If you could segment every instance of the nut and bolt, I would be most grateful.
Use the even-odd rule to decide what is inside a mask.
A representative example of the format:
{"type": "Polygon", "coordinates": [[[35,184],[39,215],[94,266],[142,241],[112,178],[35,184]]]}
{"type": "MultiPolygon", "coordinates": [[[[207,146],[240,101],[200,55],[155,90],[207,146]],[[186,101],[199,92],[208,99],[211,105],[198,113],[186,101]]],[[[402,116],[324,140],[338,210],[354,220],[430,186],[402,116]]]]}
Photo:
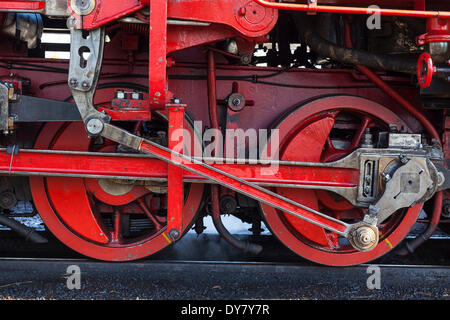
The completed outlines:
{"type": "Polygon", "coordinates": [[[121,91],[117,91],[116,94],[116,98],[119,99],[125,99],[125,92],[121,91]]]}
{"type": "Polygon", "coordinates": [[[83,81],[82,84],[82,88],[85,89],[89,89],[91,85],[90,84],[89,82],[85,81],[83,81]]]}
{"type": "Polygon", "coordinates": [[[142,93],[138,92],[132,92],[131,94],[131,98],[134,100],[142,100],[143,98],[143,97],[142,93]]]}
{"type": "Polygon", "coordinates": [[[405,164],[409,162],[409,158],[404,155],[400,155],[400,162],[403,164],[405,164]]]}
{"type": "Polygon", "coordinates": [[[366,148],[372,148],[373,146],[373,135],[371,134],[369,129],[367,128],[364,133],[362,137],[361,147],[366,148]]]}
{"type": "Polygon", "coordinates": [[[384,182],[388,182],[391,178],[392,177],[388,174],[384,173],[381,174],[382,177],[384,182]]]}
{"type": "Polygon", "coordinates": [[[234,98],[232,101],[233,106],[239,107],[241,103],[241,100],[238,98],[234,98]]]}
{"type": "Polygon", "coordinates": [[[442,213],[441,213],[444,218],[450,218],[450,203],[449,201],[445,201],[442,209],[442,213]]]}
{"type": "Polygon", "coordinates": [[[396,133],[398,132],[398,128],[396,124],[389,124],[389,132],[392,133],[396,133]]]}
{"type": "Polygon", "coordinates": [[[78,83],[77,79],[73,78],[72,77],[69,81],[70,86],[72,87],[76,87],[78,84],[78,83]]]}
{"type": "Polygon", "coordinates": [[[101,133],[103,131],[104,125],[102,120],[95,118],[91,118],[86,124],[86,128],[87,132],[91,135],[97,135],[101,133]]]}
{"type": "Polygon", "coordinates": [[[374,231],[370,228],[360,228],[362,229],[358,231],[357,236],[358,243],[362,246],[364,246],[364,247],[369,245],[373,242],[375,241],[375,235],[374,231]]]}
{"type": "Polygon", "coordinates": [[[370,227],[366,226],[361,226],[354,232],[352,237],[354,246],[360,250],[363,251],[367,251],[372,249],[376,246],[378,237],[376,231],[370,227]]]}
{"type": "Polygon", "coordinates": [[[241,56],[241,63],[245,65],[247,65],[251,63],[252,58],[251,54],[245,54],[241,56]]]}
{"type": "Polygon", "coordinates": [[[180,236],[180,231],[177,229],[171,229],[169,232],[169,237],[173,240],[177,240],[180,236]]]}

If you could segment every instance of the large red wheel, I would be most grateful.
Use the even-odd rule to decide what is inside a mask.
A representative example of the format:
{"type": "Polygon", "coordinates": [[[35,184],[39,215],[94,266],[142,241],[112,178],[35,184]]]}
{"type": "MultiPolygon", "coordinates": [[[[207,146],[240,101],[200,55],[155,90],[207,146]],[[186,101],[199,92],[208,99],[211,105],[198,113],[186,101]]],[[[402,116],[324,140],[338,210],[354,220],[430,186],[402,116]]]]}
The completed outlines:
{"type": "MultiPolygon", "coordinates": [[[[49,230],[61,241],[73,250],[90,257],[108,261],[126,261],[143,258],[161,250],[171,243],[166,231],[167,209],[167,185],[139,185],[112,179],[96,179],[53,177],[31,177],[30,181],[31,189],[36,208],[49,230]]],[[[72,123],[49,123],[43,127],[35,144],[35,149],[108,152],[125,152],[113,142],[102,139],[89,139],[86,133],[82,121],[72,123]]],[[[183,217],[184,232],[191,226],[196,213],[201,205],[204,188],[204,184],[186,184],[183,217]]],[[[154,131],[164,130],[165,116],[159,114],[159,125],[155,125],[154,131]]],[[[190,144],[199,143],[197,138],[190,144]]],[[[185,128],[191,128],[186,121],[185,128]]],[[[153,118],[148,127],[155,122],[153,118]]]]}
{"type": "MultiPolygon", "coordinates": [[[[360,145],[364,133],[368,128],[375,138],[377,132],[389,130],[389,124],[395,124],[399,128],[408,126],[397,115],[388,109],[370,100],[352,96],[335,96],[321,98],[307,103],[291,113],[274,127],[279,130],[280,148],[280,160],[323,162],[334,161],[347,155],[360,145]]],[[[377,258],[389,251],[404,239],[417,219],[422,206],[418,205],[411,208],[398,211],[379,226],[380,236],[379,244],[370,252],[362,252],[355,250],[345,238],[267,205],[261,204],[265,219],[272,232],[290,249],[301,256],[318,263],[337,266],[353,265],[367,262],[377,258]]],[[[364,212],[333,192],[288,188],[276,188],[274,192],[349,223],[362,220],[364,212]]]]}

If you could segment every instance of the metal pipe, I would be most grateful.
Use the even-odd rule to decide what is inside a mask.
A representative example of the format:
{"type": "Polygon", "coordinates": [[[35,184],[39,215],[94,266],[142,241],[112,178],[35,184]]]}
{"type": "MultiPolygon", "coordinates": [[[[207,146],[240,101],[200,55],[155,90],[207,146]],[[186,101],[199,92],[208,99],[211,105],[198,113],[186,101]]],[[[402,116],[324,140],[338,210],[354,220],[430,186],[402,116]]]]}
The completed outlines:
{"type": "Polygon", "coordinates": [[[236,247],[244,251],[244,252],[248,252],[254,254],[259,254],[263,250],[262,246],[245,241],[240,240],[230,234],[228,230],[224,226],[221,220],[220,215],[219,192],[219,187],[216,185],[212,185],[211,188],[212,212],[212,217],[213,223],[218,232],[227,242],[236,247]]]}
{"type": "MultiPolygon", "coordinates": [[[[424,127],[430,134],[432,138],[439,142],[440,142],[440,137],[437,131],[431,122],[418,110],[411,103],[405,99],[384,81],[371,70],[364,66],[356,64],[356,68],[367,77],[376,85],[398,103],[406,110],[414,116],[424,127]]],[[[347,47],[351,49],[353,48],[353,45],[351,35],[351,28],[349,23],[346,20],[344,24],[345,36],[345,42],[347,47]]]]}
{"type": "Polygon", "coordinates": [[[33,229],[28,227],[13,219],[12,219],[0,214],[0,224],[8,227],[16,232],[22,236],[27,240],[31,240],[32,242],[41,244],[49,242],[44,238],[40,235],[33,229]]]}
{"type": "Polygon", "coordinates": [[[315,26],[311,23],[311,19],[306,20],[302,19],[296,19],[295,22],[305,43],[315,52],[321,56],[328,57],[336,61],[349,64],[362,65],[373,69],[390,71],[410,74],[415,75],[417,72],[417,62],[418,56],[411,55],[411,58],[402,56],[403,57],[397,57],[392,55],[380,54],[375,54],[360,50],[346,48],[339,46],[334,43],[322,38],[321,36],[317,34],[315,26]]]}
{"type": "MultiPolygon", "coordinates": [[[[221,220],[219,197],[219,185],[211,185],[212,217],[213,223],[218,233],[228,242],[232,245],[246,252],[249,252],[256,255],[262,251],[262,246],[250,243],[249,242],[240,240],[235,237],[226,229],[221,220]]],[[[208,50],[207,56],[208,66],[208,99],[210,122],[210,128],[219,129],[218,110],[217,108],[216,73],[214,51],[208,50]]],[[[217,141],[215,141],[216,146],[217,148],[217,141]]]]}
{"type": "Polygon", "coordinates": [[[439,223],[441,214],[442,208],[443,195],[444,191],[439,191],[435,196],[434,207],[431,219],[427,228],[422,234],[410,241],[405,243],[404,247],[403,247],[396,253],[403,256],[414,252],[414,250],[431,237],[435,231],[439,223]]]}
{"type": "Polygon", "coordinates": [[[372,8],[356,7],[332,6],[314,5],[278,2],[272,2],[265,0],[252,0],[260,5],[267,8],[271,8],[281,10],[301,11],[310,12],[312,11],[317,12],[340,13],[359,14],[371,15],[374,14],[397,16],[432,18],[450,18],[450,11],[435,11],[413,10],[372,8]]]}
{"type": "Polygon", "coordinates": [[[210,124],[211,128],[219,129],[218,111],[217,106],[217,99],[216,76],[216,71],[214,51],[208,50],[207,56],[208,68],[208,75],[207,79],[208,91],[208,102],[209,108],[210,124]]]}

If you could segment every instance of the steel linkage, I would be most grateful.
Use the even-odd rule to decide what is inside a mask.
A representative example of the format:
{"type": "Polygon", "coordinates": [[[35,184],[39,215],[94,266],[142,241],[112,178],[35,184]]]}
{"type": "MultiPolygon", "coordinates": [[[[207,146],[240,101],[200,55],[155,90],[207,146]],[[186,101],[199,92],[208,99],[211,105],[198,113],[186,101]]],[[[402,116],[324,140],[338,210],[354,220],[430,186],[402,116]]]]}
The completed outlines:
{"type": "MultiPolygon", "coordinates": [[[[436,204],[432,220],[434,227],[448,175],[438,127],[412,101],[393,89],[387,82],[408,86],[407,78],[396,73],[417,74],[421,90],[432,90],[431,103],[446,104],[445,96],[434,94],[445,90],[446,74],[449,11],[426,8],[418,2],[411,8],[400,1],[392,3],[398,9],[364,8],[355,0],[353,6],[340,5],[340,1],[293,3],[258,0],[193,1],[157,0],[125,0],[53,1],[1,1],[0,12],[17,12],[66,18],[70,36],[70,64],[49,68],[47,59],[12,58],[3,67],[28,72],[47,72],[61,75],[39,85],[41,91],[62,85],[65,76],[71,97],[60,102],[43,94],[35,96],[18,91],[12,80],[0,82],[0,126],[7,145],[12,144],[11,133],[30,124],[35,124],[34,148],[19,146],[12,153],[0,148],[0,172],[6,175],[30,177],[30,185],[36,207],[51,231],[66,244],[87,255],[104,260],[124,260],[141,258],[179,240],[194,222],[196,213],[209,205],[216,225],[229,243],[249,249],[227,232],[220,220],[220,194],[254,200],[256,210],[276,235],[294,251],[316,262],[342,266],[376,259],[402,241],[417,218],[423,204],[434,196],[436,204]],[[417,38],[417,45],[427,45],[417,65],[416,54],[394,55],[353,48],[350,26],[346,24],[329,39],[323,38],[325,26],[312,23],[321,12],[340,19],[342,14],[352,14],[428,18],[427,33],[417,38]],[[209,119],[209,128],[222,132],[244,126],[280,130],[279,159],[241,159],[234,154],[229,159],[217,153],[205,158],[194,149],[204,150],[198,136],[208,125],[192,126],[188,113],[195,113],[194,119],[209,119]],[[347,64],[354,65],[364,76],[347,69],[347,88],[338,74],[347,64]],[[117,54],[108,60],[107,46],[127,52],[125,58],[117,54]],[[257,56],[254,51],[269,43],[272,47],[265,57],[257,56]],[[129,232],[136,224],[145,225],[149,233],[129,232]],[[102,94],[102,88],[119,89],[114,95],[102,94]],[[364,66],[373,67],[387,73],[379,76],[364,66]],[[206,183],[211,185],[210,197],[204,196],[206,183]],[[300,46],[293,54],[290,46],[300,40],[300,46]],[[322,84],[319,75],[329,79],[329,86],[322,84]],[[294,11],[304,11],[308,15],[295,15],[294,11]],[[376,88],[389,95],[382,98],[376,88]],[[69,206],[70,199],[78,203],[69,206]],[[267,173],[269,167],[277,170],[267,173]]],[[[37,39],[9,33],[17,41],[27,40],[33,48],[37,39]]],[[[404,92],[415,92],[415,88],[407,87],[404,92]]]]}

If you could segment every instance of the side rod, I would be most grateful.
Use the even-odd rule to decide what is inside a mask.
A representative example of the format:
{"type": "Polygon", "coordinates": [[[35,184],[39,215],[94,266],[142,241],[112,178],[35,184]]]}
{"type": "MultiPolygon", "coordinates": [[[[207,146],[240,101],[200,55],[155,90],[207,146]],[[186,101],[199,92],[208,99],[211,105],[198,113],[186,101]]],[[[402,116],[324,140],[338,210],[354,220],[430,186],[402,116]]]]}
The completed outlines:
{"type": "Polygon", "coordinates": [[[109,124],[105,123],[100,136],[122,144],[145,153],[151,154],[159,159],[208,179],[212,180],[223,186],[262,202],[328,230],[340,234],[346,238],[352,226],[301,204],[279,195],[264,188],[234,176],[226,172],[222,171],[207,164],[184,155],[150,141],[144,139],[133,135],[128,132],[109,124]]]}
{"type": "Polygon", "coordinates": [[[303,11],[307,12],[312,10],[315,12],[342,13],[355,14],[363,14],[370,15],[375,14],[395,16],[417,17],[428,18],[450,18],[450,11],[431,11],[415,10],[393,9],[354,7],[339,6],[317,5],[292,3],[280,2],[272,2],[265,0],[252,0],[260,5],[267,8],[277,9],[282,10],[303,11]]]}

